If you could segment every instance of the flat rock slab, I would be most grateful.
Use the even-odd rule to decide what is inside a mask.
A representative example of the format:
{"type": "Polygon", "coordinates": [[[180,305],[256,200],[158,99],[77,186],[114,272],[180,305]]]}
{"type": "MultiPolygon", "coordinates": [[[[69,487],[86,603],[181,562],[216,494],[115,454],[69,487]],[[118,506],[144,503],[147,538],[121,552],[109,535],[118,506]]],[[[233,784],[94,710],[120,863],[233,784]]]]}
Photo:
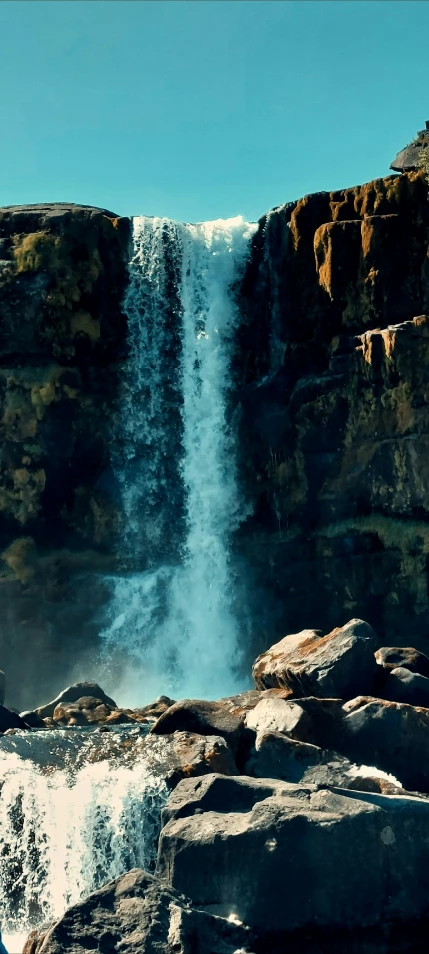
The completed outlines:
{"type": "Polygon", "coordinates": [[[257,688],[262,689],[285,687],[291,689],[296,697],[312,695],[322,697],[336,696],[348,700],[360,692],[371,692],[377,669],[374,654],[378,644],[377,638],[371,626],[362,620],[354,619],[341,628],[335,629],[326,636],[315,630],[305,630],[300,633],[287,636],[256,659],[253,668],[253,676],[257,688]]]}
{"type": "Polygon", "coordinates": [[[426,917],[429,888],[429,802],[415,797],[382,795],[307,787],[260,779],[259,795],[254,779],[222,779],[218,776],[207,776],[204,780],[186,781],[178,786],[171,802],[176,813],[161,831],[157,872],[172,887],[190,897],[194,904],[219,915],[235,915],[261,935],[280,934],[287,935],[299,929],[308,931],[365,928],[391,921],[404,922],[426,917]]]}

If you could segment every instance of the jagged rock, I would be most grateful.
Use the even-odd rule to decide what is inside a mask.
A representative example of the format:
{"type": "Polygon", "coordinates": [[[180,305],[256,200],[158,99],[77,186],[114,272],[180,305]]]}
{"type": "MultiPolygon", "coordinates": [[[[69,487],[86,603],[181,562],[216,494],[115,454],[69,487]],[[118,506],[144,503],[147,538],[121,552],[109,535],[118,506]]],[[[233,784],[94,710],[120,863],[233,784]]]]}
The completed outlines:
{"type": "Polygon", "coordinates": [[[367,692],[371,691],[376,673],[374,654],[377,644],[377,638],[371,626],[363,621],[355,619],[325,636],[318,631],[306,630],[298,634],[287,636],[256,659],[253,668],[253,677],[258,688],[285,687],[292,689],[295,697],[312,695],[317,696],[351,698],[365,686],[367,692]]]}
{"type": "Polygon", "coordinates": [[[407,703],[413,706],[429,708],[429,678],[414,672],[411,672],[405,668],[399,667],[391,670],[383,687],[382,697],[387,700],[396,702],[407,703]]]}
{"type": "Polygon", "coordinates": [[[225,779],[208,775],[204,780],[181,782],[172,798],[173,814],[161,832],[156,873],[178,891],[186,893],[195,904],[217,914],[227,915],[231,912],[261,935],[280,934],[285,942],[294,931],[305,930],[312,936],[344,927],[368,928],[393,921],[400,924],[427,917],[427,896],[429,889],[429,848],[426,836],[429,819],[429,801],[417,798],[319,789],[263,780],[258,798],[254,779],[247,793],[247,779],[225,779]],[[285,871],[289,874],[285,891],[285,871]]]}
{"type": "Polygon", "coordinates": [[[28,954],[87,954],[88,949],[104,951],[108,954],[144,954],[231,954],[237,954],[238,949],[248,945],[251,933],[241,926],[192,908],[191,903],[183,896],[140,869],[133,869],[121,877],[109,883],[67,911],[57,923],[37,936],[31,935],[24,950],[28,954]]]}
{"type": "Polygon", "coordinates": [[[149,734],[144,741],[143,751],[150,759],[151,766],[154,771],[165,778],[169,786],[173,787],[184,778],[204,775],[208,773],[217,772],[227,776],[237,775],[237,768],[231,750],[223,737],[217,737],[213,735],[204,736],[189,732],[181,732],[177,730],[173,733],[165,735],[149,734]]]}
{"type": "Polygon", "coordinates": [[[6,708],[2,705],[0,705],[0,733],[3,733],[11,729],[28,729],[29,725],[22,719],[20,715],[6,708]]]}
{"type": "Polygon", "coordinates": [[[429,123],[427,120],[425,129],[418,132],[415,140],[403,148],[396,156],[390,165],[390,169],[403,173],[421,168],[422,164],[421,153],[426,151],[429,146],[429,123]]]}
{"type": "Polygon", "coordinates": [[[359,697],[343,705],[343,713],[342,734],[337,739],[339,750],[352,759],[372,765],[396,776],[407,790],[429,792],[429,709],[368,697],[359,697]]]}
{"type": "Polygon", "coordinates": [[[169,734],[178,731],[186,731],[208,736],[212,735],[224,737],[232,751],[236,753],[243,730],[243,719],[228,712],[224,706],[216,702],[209,702],[201,700],[184,699],[175,703],[160,716],[150,731],[155,734],[169,734]]]}
{"type": "Polygon", "coordinates": [[[35,711],[42,719],[53,717],[55,709],[63,703],[75,703],[84,697],[90,697],[94,698],[111,709],[116,709],[118,708],[114,700],[107,696],[98,684],[93,682],[80,682],[72,685],[61,691],[53,701],[43,706],[38,707],[35,711]]]}
{"type": "Polygon", "coordinates": [[[382,647],[375,652],[375,659],[379,666],[388,671],[398,668],[403,668],[423,676],[429,678],[429,657],[422,653],[411,647],[382,647]]]}

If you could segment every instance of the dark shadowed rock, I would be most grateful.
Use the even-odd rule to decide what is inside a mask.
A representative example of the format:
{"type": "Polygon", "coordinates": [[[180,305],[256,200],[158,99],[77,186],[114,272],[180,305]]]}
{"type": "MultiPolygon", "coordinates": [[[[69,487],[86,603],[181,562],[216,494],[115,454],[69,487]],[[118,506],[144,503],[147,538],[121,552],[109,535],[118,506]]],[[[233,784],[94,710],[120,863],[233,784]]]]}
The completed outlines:
{"type": "Polygon", "coordinates": [[[376,671],[374,653],[377,647],[377,638],[371,626],[364,621],[354,619],[341,628],[335,629],[325,637],[315,630],[305,630],[298,634],[287,636],[256,659],[253,668],[253,677],[258,688],[283,687],[291,688],[296,697],[310,695],[325,697],[334,696],[349,699],[365,686],[367,692],[371,691],[376,671]]]}
{"type": "Polygon", "coordinates": [[[343,735],[339,743],[342,752],[350,758],[381,769],[396,776],[407,790],[429,792],[429,709],[368,697],[359,697],[343,705],[343,735]]]}
{"type": "Polygon", "coordinates": [[[178,731],[184,731],[207,735],[221,736],[226,740],[232,751],[236,753],[243,728],[243,719],[231,713],[222,705],[216,702],[209,702],[201,700],[184,699],[177,702],[161,715],[150,731],[155,734],[169,734],[178,731]]]}
{"type": "Polygon", "coordinates": [[[42,931],[38,939],[32,933],[26,948],[27,954],[85,954],[90,950],[113,954],[207,954],[233,954],[249,942],[251,933],[241,926],[201,911],[195,911],[188,900],[141,869],[134,869],[92,894],[82,902],[69,909],[57,923],[47,930],[42,931]]]}
{"type": "Polygon", "coordinates": [[[20,717],[23,719],[26,724],[32,728],[41,729],[46,729],[46,724],[36,712],[29,710],[31,711],[24,711],[20,713],[20,717]]]}
{"type": "MultiPolygon", "coordinates": [[[[233,911],[239,919],[264,935],[276,932],[285,936],[298,929],[314,932],[345,927],[367,928],[389,921],[406,922],[426,917],[429,886],[429,844],[427,838],[429,819],[429,802],[420,798],[319,789],[263,780],[259,800],[254,802],[255,782],[251,781],[251,795],[246,805],[242,795],[233,800],[234,810],[228,812],[227,799],[221,790],[246,787],[246,778],[222,780],[214,776],[200,781],[182,783],[185,803],[192,807],[192,814],[178,817],[168,822],[161,833],[156,873],[178,891],[186,893],[195,904],[217,914],[228,915],[233,911]],[[210,783],[216,786],[216,796],[209,800],[210,783]],[[197,790],[203,795],[198,802],[197,790]]],[[[176,808],[182,792],[179,785],[174,797],[176,808]]]]}
{"type": "Polygon", "coordinates": [[[407,703],[413,706],[429,708],[429,678],[414,672],[410,672],[407,668],[398,667],[390,671],[383,688],[383,696],[386,700],[407,703]]]}
{"type": "Polygon", "coordinates": [[[0,705],[0,733],[3,733],[10,729],[28,729],[29,727],[17,712],[16,713],[0,705]]]}
{"type": "Polygon", "coordinates": [[[398,668],[403,668],[429,678],[429,657],[422,653],[411,647],[382,647],[375,652],[375,659],[379,666],[388,671],[398,668]]]}
{"type": "Polygon", "coordinates": [[[83,697],[93,697],[113,709],[117,709],[117,706],[113,699],[107,696],[98,684],[91,682],[80,682],[72,685],[61,691],[53,701],[43,706],[39,707],[35,710],[41,718],[52,717],[57,706],[63,703],[74,703],[83,697]]]}

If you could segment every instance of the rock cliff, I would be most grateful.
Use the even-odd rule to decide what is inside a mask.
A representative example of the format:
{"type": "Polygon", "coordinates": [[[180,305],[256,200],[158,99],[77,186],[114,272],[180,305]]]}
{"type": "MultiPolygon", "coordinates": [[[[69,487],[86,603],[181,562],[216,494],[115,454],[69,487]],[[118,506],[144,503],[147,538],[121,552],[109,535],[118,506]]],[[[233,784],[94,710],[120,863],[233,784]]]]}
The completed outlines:
{"type": "Polygon", "coordinates": [[[428,414],[429,273],[427,184],[421,172],[382,179],[340,192],[314,194],[274,211],[261,220],[241,292],[244,316],[236,371],[242,384],[240,434],[243,470],[255,505],[253,515],[242,529],[236,545],[253,567],[255,602],[255,649],[261,651],[271,640],[274,613],[279,634],[320,625],[327,631],[351,615],[365,617],[390,642],[399,644],[409,632],[417,646],[427,649],[429,597],[428,592],[429,529],[428,462],[429,419],[428,414]]]}
{"type": "Polygon", "coordinates": [[[91,571],[110,562],[115,507],[100,480],[109,463],[108,441],[118,384],[118,363],[125,353],[125,321],[121,307],[126,278],[130,222],[107,211],[71,205],[45,205],[0,209],[0,590],[2,605],[0,624],[0,654],[8,675],[13,701],[20,702],[19,684],[30,684],[37,665],[38,681],[48,689],[53,674],[64,671],[64,657],[71,641],[79,654],[91,638],[90,608],[98,603],[100,586],[94,586],[91,571]]]}

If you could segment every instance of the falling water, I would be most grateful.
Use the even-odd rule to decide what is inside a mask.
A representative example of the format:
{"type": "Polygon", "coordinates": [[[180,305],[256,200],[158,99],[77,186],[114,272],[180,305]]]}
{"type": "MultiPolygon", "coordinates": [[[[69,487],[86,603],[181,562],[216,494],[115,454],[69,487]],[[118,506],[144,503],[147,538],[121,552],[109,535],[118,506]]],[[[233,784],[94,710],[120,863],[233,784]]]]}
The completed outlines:
{"type": "Polygon", "coordinates": [[[143,217],[134,220],[134,253],[130,268],[130,287],[126,302],[131,347],[121,422],[121,438],[116,453],[128,530],[124,538],[124,561],[136,554],[146,568],[116,578],[110,626],[104,634],[106,653],[128,653],[133,661],[126,678],[127,702],[138,703],[159,692],[210,697],[226,694],[238,689],[239,623],[234,611],[234,585],[229,548],[231,535],[246,515],[246,505],[238,486],[232,427],[228,419],[228,401],[231,385],[231,364],[238,313],[231,289],[245,263],[251,236],[256,228],[240,218],[190,225],[143,217]],[[132,548],[127,550],[127,535],[132,537],[132,548]]]}
{"type": "MultiPolygon", "coordinates": [[[[20,951],[19,936],[27,935],[32,928],[57,919],[69,905],[74,904],[98,887],[135,866],[151,869],[155,860],[156,841],[160,826],[160,811],[168,792],[163,779],[154,775],[145,757],[141,753],[132,764],[121,764],[118,757],[91,762],[91,745],[80,751],[79,769],[75,771],[77,749],[67,733],[56,731],[38,733],[21,742],[30,750],[25,758],[4,741],[0,754],[1,789],[0,808],[0,905],[2,929],[9,938],[9,951],[20,951]],[[56,740],[57,736],[66,751],[66,759],[54,751],[48,764],[45,757],[47,750],[56,740]]],[[[80,743],[84,733],[77,731],[80,743]]]]}

